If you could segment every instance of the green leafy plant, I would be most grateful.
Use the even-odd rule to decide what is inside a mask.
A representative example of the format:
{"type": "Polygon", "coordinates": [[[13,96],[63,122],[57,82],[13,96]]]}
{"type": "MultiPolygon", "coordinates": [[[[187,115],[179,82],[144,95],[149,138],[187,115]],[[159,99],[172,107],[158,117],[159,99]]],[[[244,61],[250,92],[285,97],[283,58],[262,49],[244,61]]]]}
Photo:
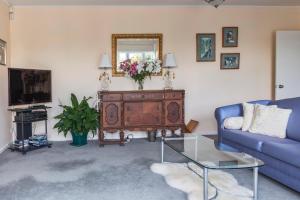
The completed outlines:
{"type": "Polygon", "coordinates": [[[71,106],[61,105],[59,106],[63,108],[63,112],[55,117],[55,119],[60,120],[55,124],[54,128],[57,128],[59,133],[63,132],[65,137],[70,131],[72,134],[79,135],[85,135],[87,136],[89,132],[92,132],[94,136],[99,125],[98,121],[99,117],[97,110],[89,106],[88,101],[92,98],[90,97],[88,98],[84,97],[80,104],[76,96],[72,93],[71,96],[71,101],[72,105],[71,106]]]}

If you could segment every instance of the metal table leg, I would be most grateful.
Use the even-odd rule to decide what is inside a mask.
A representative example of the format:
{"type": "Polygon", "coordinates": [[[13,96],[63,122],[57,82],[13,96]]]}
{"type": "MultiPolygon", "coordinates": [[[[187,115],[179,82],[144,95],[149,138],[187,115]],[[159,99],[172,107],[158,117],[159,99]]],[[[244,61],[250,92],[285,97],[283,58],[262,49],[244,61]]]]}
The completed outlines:
{"type": "Polygon", "coordinates": [[[208,170],[209,169],[205,168],[203,170],[203,200],[208,200],[208,170]]]}
{"type": "Polygon", "coordinates": [[[25,137],[24,134],[24,113],[21,113],[21,125],[22,129],[21,127],[22,131],[21,129],[22,133],[22,154],[25,155],[26,153],[24,141],[25,140],[24,137],[25,137]]]}
{"type": "Polygon", "coordinates": [[[161,137],[161,163],[164,163],[164,137],[161,137]]]}
{"type": "Polygon", "coordinates": [[[258,200],[258,167],[254,167],[256,168],[253,168],[254,185],[253,194],[253,200],[258,200]]]}

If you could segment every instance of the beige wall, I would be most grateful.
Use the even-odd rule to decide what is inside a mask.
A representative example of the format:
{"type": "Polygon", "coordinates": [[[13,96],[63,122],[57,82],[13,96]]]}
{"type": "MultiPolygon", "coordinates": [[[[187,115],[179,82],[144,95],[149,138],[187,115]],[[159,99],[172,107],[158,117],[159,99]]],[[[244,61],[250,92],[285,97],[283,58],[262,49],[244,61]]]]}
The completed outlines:
{"type": "MultiPolygon", "coordinates": [[[[10,124],[10,116],[7,110],[8,106],[7,85],[8,81],[7,80],[7,66],[4,66],[0,65],[0,152],[5,148],[10,141],[11,135],[9,130],[10,124]]],[[[7,42],[8,47],[9,48],[10,43],[9,42],[10,38],[9,37],[10,30],[9,19],[9,10],[6,4],[3,3],[3,1],[0,1],[0,38],[5,41],[7,42]]],[[[8,58],[8,67],[9,65],[10,58],[8,54],[7,60],[8,58]]],[[[9,53],[9,49],[8,49],[8,53],[9,53]]]]}
{"type": "MultiPolygon", "coordinates": [[[[169,52],[175,53],[178,65],[176,72],[175,88],[186,90],[186,121],[192,118],[200,121],[199,132],[210,133],[217,131],[214,116],[214,108],[223,105],[257,99],[270,99],[272,94],[272,67],[274,63],[274,34],[276,30],[300,29],[300,7],[223,7],[216,9],[209,7],[153,7],[73,6],[29,6],[29,7],[15,7],[15,20],[11,21],[12,54],[12,67],[31,67],[47,69],[51,69],[53,74],[53,108],[50,113],[52,117],[60,111],[57,106],[59,102],[68,103],[69,93],[74,92],[80,96],[87,95],[96,96],[96,92],[99,87],[98,76],[100,72],[97,68],[102,52],[111,52],[111,33],[164,33],[163,45],[164,53],[169,52]],[[196,63],[196,46],[195,39],[196,33],[217,33],[217,61],[210,63],[196,63]],[[220,52],[241,52],[241,69],[234,71],[220,71],[220,52]],[[222,48],[221,39],[222,26],[239,26],[239,48],[222,48]]],[[[111,90],[126,90],[137,89],[131,80],[126,78],[112,78],[111,90]]],[[[155,77],[151,80],[146,80],[145,89],[159,89],[163,87],[162,77],[155,77]]],[[[51,139],[62,139],[62,136],[58,137],[56,131],[52,130],[51,139]]],[[[54,124],[54,120],[50,120],[50,127],[54,124]]]]}

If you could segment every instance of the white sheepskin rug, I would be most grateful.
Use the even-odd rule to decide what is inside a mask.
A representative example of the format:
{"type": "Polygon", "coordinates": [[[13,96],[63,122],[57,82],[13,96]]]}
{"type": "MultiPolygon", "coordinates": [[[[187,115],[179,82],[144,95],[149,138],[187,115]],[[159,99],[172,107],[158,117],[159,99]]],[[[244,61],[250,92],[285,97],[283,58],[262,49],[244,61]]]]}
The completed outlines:
{"type": "MultiPolygon", "coordinates": [[[[188,200],[203,200],[203,183],[202,178],[198,175],[202,176],[202,169],[196,165],[192,163],[185,164],[173,163],[167,163],[159,164],[161,163],[156,163],[151,166],[151,170],[155,173],[162,175],[165,179],[168,185],[184,192],[188,194],[188,200]],[[187,166],[194,170],[192,172],[187,166]],[[197,174],[194,173],[197,172],[197,174]]],[[[240,186],[235,178],[230,174],[220,170],[209,170],[208,174],[209,176],[209,181],[214,187],[209,185],[209,199],[217,195],[216,200],[251,200],[251,196],[254,195],[252,191],[244,187],[240,186]],[[217,188],[217,192],[215,188],[215,187],[217,188]]]]}

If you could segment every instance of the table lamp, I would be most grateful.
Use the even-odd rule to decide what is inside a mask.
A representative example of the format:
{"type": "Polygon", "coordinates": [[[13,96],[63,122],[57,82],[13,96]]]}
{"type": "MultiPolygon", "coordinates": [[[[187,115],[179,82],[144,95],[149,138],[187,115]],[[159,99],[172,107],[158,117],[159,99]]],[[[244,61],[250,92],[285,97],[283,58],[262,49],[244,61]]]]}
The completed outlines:
{"type": "Polygon", "coordinates": [[[169,53],[165,55],[164,63],[163,68],[167,69],[166,70],[163,75],[163,79],[165,80],[165,85],[164,89],[167,90],[172,90],[173,88],[172,84],[172,80],[175,79],[175,73],[170,71],[171,68],[173,68],[177,67],[175,57],[173,53],[169,53]]]}
{"type": "Polygon", "coordinates": [[[111,61],[110,63],[109,57],[105,52],[102,56],[99,68],[100,70],[104,70],[105,71],[100,74],[99,79],[101,82],[101,90],[105,91],[109,90],[109,86],[111,82],[109,74],[107,71],[107,70],[112,68],[111,61]]]}

